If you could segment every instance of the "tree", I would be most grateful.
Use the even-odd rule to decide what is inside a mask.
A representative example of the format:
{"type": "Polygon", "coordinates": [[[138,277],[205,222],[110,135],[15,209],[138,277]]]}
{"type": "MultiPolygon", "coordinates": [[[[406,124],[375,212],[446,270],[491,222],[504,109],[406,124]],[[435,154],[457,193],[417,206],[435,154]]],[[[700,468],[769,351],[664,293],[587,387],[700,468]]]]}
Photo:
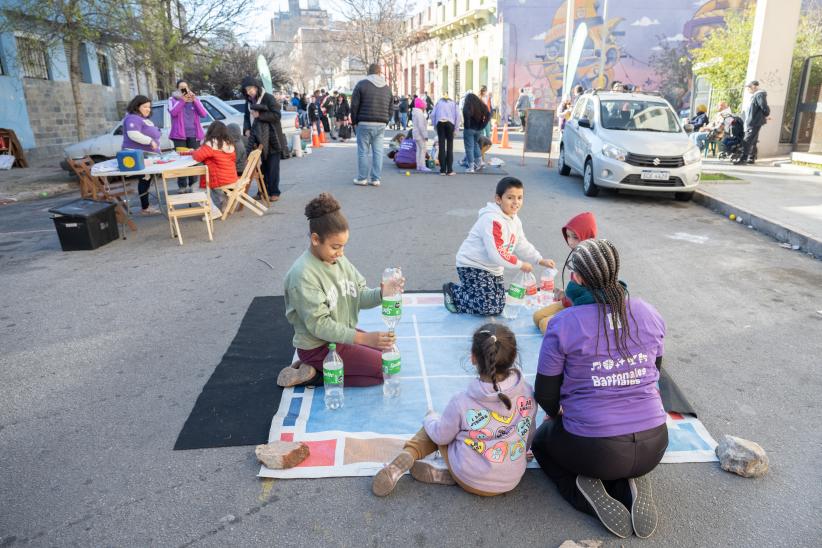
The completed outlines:
{"type": "Polygon", "coordinates": [[[687,47],[684,43],[670,42],[659,36],[659,48],[649,57],[649,64],[660,77],[659,90],[675,109],[679,109],[683,106],[684,98],[688,94],[692,77],[692,62],[688,55],[687,47]]]}
{"type": "Polygon", "coordinates": [[[121,43],[128,31],[124,22],[130,19],[131,13],[126,3],[113,0],[18,0],[12,4],[7,4],[2,13],[4,21],[0,25],[0,31],[12,31],[16,30],[28,32],[44,40],[46,47],[64,46],[68,57],[69,75],[75,112],[77,134],[80,141],[86,137],[85,120],[85,111],[81,90],[82,77],[80,59],[81,44],[89,42],[101,45],[121,43]]]}
{"type": "Polygon", "coordinates": [[[737,110],[741,104],[743,87],[746,78],[754,19],[754,11],[752,7],[742,11],[728,10],[724,18],[725,26],[716,28],[710,32],[700,47],[692,50],[693,68],[694,73],[705,77],[713,86],[715,99],[725,99],[733,110],[737,110]]]}
{"type": "Polygon", "coordinates": [[[241,46],[235,42],[230,42],[221,45],[219,49],[210,49],[207,55],[196,56],[193,61],[183,73],[183,77],[191,87],[199,92],[212,94],[226,100],[238,98],[241,80],[246,76],[259,77],[257,62],[258,55],[262,54],[269,62],[269,69],[271,74],[273,87],[277,89],[282,87],[291,82],[289,74],[281,68],[275,65],[272,52],[265,49],[246,47],[241,46]]]}

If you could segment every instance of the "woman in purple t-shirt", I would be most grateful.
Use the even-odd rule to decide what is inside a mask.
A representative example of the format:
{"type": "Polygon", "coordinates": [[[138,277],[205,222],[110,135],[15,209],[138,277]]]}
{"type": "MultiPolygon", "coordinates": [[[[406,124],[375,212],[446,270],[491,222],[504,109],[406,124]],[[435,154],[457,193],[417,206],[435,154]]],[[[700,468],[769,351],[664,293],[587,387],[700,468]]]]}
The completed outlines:
{"type": "Polygon", "coordinates": [[[556,484],[562,496],[578,510],[597,516],[610,531],[624,539],[633,531],[643,539],[654,533],[658,518],[648,474],[661,461],[668,443],[666,416],[657,386],[663,351],[665,323],[653,307],[638,298],[629,299],[626,287],[619,282],[619,254],[610,241],[590,239],[579,243],[568,258],[572,279],[590,292],[592,304],[573,306],[558,313],[548,324],[540,353],[535,386],[535,399],[551,419],[543,423],[536,433],[532,450],[541,467],[556,484]]]}
{"type": "MultiPolygon", "coordinates": [[[[160,152],[160,142],[161,132],[150,120],[152,109],[151,101],[148,97],[141,95],[136,95],[127,106],[127,113],[123,121],[123,138],[122,149],[141,150],[152,152],[160,152]]],[[[137,186],[143,215],[152,215],[161,213],[157,208],[149,207],[148,191],[150,187],[151,178],[141,178],[137,186]]]]}

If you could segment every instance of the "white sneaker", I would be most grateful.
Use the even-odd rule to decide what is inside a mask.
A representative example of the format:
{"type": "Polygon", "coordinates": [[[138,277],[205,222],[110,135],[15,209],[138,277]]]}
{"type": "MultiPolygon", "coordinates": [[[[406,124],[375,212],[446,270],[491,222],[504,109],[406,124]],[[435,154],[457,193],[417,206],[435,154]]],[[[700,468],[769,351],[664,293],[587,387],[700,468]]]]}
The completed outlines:
{"type": "Polygon", "coordinates": [[[471,167],[467,169],[465,173],[475,173],[475,169],[472,167],[471,167]]]}
{"type": "Polygon", "coordinates": [[[152,206],[149,207],[141,210],[141,215],[146,216],[151,216],[158,215],[162,212],[156,207],[152,206]]]}
{"type": "Polygon", "coordinates": [[[371,185],[376,187],[380,186],[381,183],[380,180],[374,180],[370,182],[371,185]]]}
{"type": "Polygon", "coordinates": [[[353,181],[354,184],[358,186],[367,186],[368,182],[366,179],[361,179],[355,178],[353,181]]]}

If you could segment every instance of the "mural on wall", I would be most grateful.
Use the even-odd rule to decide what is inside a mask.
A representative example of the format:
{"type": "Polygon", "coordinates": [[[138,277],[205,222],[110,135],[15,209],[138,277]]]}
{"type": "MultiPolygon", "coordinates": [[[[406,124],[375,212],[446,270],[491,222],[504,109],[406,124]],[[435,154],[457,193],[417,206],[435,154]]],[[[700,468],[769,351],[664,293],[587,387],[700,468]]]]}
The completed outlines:
{"type": "MultiPolygon", "coordinates": [[[[608,0],[607,21],[603,19],[604,0],[576,0],[574,7],[574,27],[585,21],[588,26],[588,35],[574,80],[574,85],[579,84],[586,88],[607,87],[615,80],[630,83],[647,90],[657,90],[669,76],[660,72],[666,69],[664,63],[654,62],[655,56],[674,47],[684,52],[699,45],[709,31],[722,23],[726,10],[741,10],[755,0],[608,0]],[[601,57],[605,54],[604,71],[600,79],[601,57]]],[[[506,61],[503,96],[511,111],[522,87],[533,97],[536,108],[555,108],[564,93],[562,87],[567,5],[563,0],[499,0],[500,19],[508,26],[504,55],[506,61]]]]}

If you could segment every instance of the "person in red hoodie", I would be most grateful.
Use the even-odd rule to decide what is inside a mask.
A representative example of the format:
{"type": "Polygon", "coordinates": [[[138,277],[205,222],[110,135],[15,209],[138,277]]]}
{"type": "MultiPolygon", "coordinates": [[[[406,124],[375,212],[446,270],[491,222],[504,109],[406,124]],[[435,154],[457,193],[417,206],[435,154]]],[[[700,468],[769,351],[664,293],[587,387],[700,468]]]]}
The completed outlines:
{"type": "MultiPolygon", "coordinates": [[[[590,212],[583,212],[572,218],[562,229],[563,236],[567,244],[572,250],[582,241],[597,238],[597,227],[594,214],[590,212]]],[[[533,315],[534,322],[544,335],[548,323],[552,317],[562,310],[574,305],[573,296],[578,293],[576,282],[572,279],[564,291],[557,292],[557,301],[536,311],[533,315]]]]}
{"type": "MultiPolygon", "coordinates": [[[[233,183],[238,179],[236,168],[236,152],[234,143],[229,134],[227,126],[219,121],[213,121],[207,130],[202,146],[190,153],[194,159],[208,166],[209,176],[209,185],[211,192],[212,203],[217,209],[213,211],[213,218],[220,218],[225,194],[218,188],[233,183]]],[[[200,187],[205,189],[205,179],[201,178],[200,187]]]]}

